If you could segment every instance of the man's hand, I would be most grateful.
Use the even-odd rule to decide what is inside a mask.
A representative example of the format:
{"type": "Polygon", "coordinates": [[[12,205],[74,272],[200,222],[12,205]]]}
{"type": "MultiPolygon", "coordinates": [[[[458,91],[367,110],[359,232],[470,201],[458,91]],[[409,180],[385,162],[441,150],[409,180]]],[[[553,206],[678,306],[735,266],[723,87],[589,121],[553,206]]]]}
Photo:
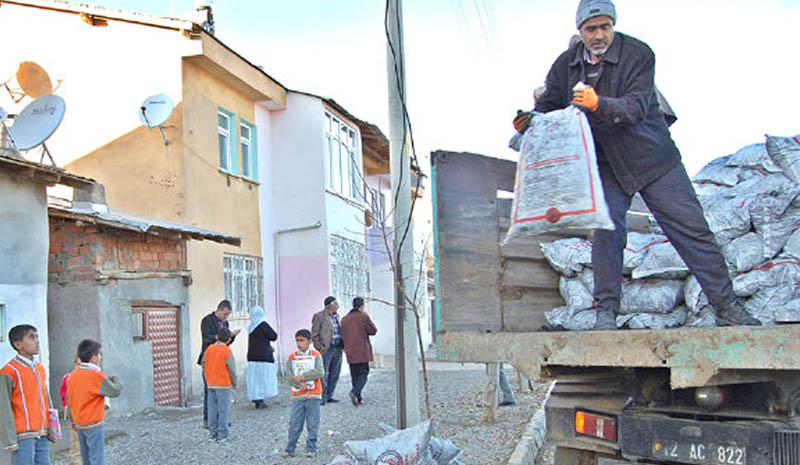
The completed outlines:
{"type": "Polygon", "coordinates": [[[599,99],[594,89],[590,87],[580,90],[576,90],[573,95],[572,104],[586,109],[592,112],[596,111],[599,103],[599,99]]]}
{"type": "Polygon", "coordinates": [[[297,375],[292,378],[292,382],[297,385],[298,385],[303,382],[303,376],[301,375],[297,375]]]}
{"type": "Polygon", "coordinates": [[[119,381],[118,377],[115,375],[109,375],[108,377],[109,381],[110,381],[115,384],[119,381]]]}
{"type": "Polygon", "coordinates": [[[513,121],[513,125],[516,131],[521,134],[524,133],[530,123],[531,117],[530,113],[526,112],[519,112],[513,121]]]}
{"type": "Polygon", "coordinates": [[[237,329],[232,332],[233,336],[237,336],[241,331],[241,329],[237,329]]]}

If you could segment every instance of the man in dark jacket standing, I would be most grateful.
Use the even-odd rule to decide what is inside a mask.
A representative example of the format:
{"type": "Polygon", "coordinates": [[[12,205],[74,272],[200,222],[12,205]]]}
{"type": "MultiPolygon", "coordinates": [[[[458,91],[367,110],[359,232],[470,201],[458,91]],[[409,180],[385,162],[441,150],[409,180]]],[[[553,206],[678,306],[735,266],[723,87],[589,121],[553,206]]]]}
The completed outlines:
{"type": "Polygon", "coordinates": [[[328,296],[324,301],[324,309],[312,316],[312,339],[314,346],[322,355],[324,370],[322,381],[323,386],[322,405],[328,402],[334,403],[339,401],[333,397],[341,369],[343,343],[341,335],[341,329],[338,314],[339,305],[334,296],[328,296]]]}
{"type": "MultiPolygon", "coordinates": [[[[229,300],[223,300],[219,302],[216,310],[203,318],[201,324],[202,349],[198,358],[197,364],[202,366],[202,359],[206,349],[212,344],[216,342],[216,335],[221,327],[229,328],[229,323],[227,320],[232,312],[232,308],[229,300]]],[[[203,422],[207,429],[208,417],[208,389],[204,374],[203,378],[204,384],[204,399],[203,422]]],[[[242,330],[238,329],[232,332],[233,336],[228,344],[230,345],[242,330]]]]}
{"type": "MultiPolygon", "coordinates": [[[[548,73],[545,92],[536,100],[535,111],[544,113],[574,105],[586,112],[594,136],[599,170],[612,221],[615,225],[615,231],[599,230],[594,231],[592,259],[595,283],[593,295],[598,311],[595,329],[616,329],[615,317],[620,305],[623,252],[627,237],[625,216],[634,194],[638,191],[689,269],[697,277],[716,313],[720,325],[756,325],[760,323],[745,311],[742,302],[736,299],[724,259],[715,242],[659,106],[654,86],[655,56],[646,43],[613,30],[618,16],[612,0],[581,0],[576,15],[576,23],[582,39],[560,55],[548,73]],[[572,91],[579,81],[589,86],[585,89],[572,91]]],[[[513,120],[515,128],[522,134],[529,123],[530,114],[521,114],[513,120]]]]}
{"type": "Polygon", "coordinates": [[[366,313],[364,313],[364,298],[356,297],[353,301],[353,308],[341,321],[342,340],[344,341],[344,349],[350,369],[353,388],[349,393],[353,405],[357,406],[362,403],[361,393],[367,381],[369,370],[369,364],[373,359],[372,348],[369,337],[377,334],[377,328],[366,313]]]}

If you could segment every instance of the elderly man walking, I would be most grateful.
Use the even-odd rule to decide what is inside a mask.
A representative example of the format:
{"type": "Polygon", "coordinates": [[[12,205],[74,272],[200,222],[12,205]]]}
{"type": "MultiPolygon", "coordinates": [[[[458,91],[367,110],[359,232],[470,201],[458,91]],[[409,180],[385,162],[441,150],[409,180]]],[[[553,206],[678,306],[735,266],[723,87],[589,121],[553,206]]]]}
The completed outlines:
{"type": "Polygon", "coordinates": [[[343,345],[338,313],[339,305],[334,296],[327,296],[324,301],[324,309],[312,316],[312,339],[314,346],[322,355],[324,370],[322,381],[323,391],[320,404],[324,405],[328,402],[334,403],[339,401],[333,397],[340,374],[341,369],[343,345]]]}
{"type": "MultiPolygon", "coordinates": [[[[574,105],[586,112],[593,133],[600,175],[615,231],[595,230],[593,238],[592,261],[595,285],[593,295],[598,311],[595,329],[616,329],[615,318],[620,306],[623,253],[627,237],[625,216],[634,195],[639,192],[661,227],[705,292],[721,325],[758,325],[758,321],[747,313],[742,302],[736,299],[725,262],[707,223],[659,105],[654,85],[655,55],[647,44],[627,35],[614,31],[617,13],[612,0],[580,0],[575,21],[582,39],[558,57],[548,73],[544,92],[536,99],[535,112],[544,113],[574,105]],[[579,81],[589,87],[572,91],[579,81]]],[[[524,113],[514,118],[514,126],[521,134],[529,124],[530,114],[524,113]]]]}
{"type": "Polygon", "coordinates": [[[367,381],[369,372],[369,364],[373,359],[372,348],[369,337],[377,334],[377,328],[366,313],[364,313],[364,298],[356,297],[353,301],[353,309],[342,319],[341,326],[344,349],[351,372],[352,388],[349,395],[354,406],[360,405],[363,401],[361,393],[367,381]]]}

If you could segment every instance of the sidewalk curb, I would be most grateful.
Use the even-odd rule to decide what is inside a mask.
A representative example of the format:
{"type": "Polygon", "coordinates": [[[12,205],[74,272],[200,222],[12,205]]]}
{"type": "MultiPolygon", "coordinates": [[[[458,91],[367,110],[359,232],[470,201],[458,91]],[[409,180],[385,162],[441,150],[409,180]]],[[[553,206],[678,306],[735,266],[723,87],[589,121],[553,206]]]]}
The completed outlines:
{"type": "Polygon", "coordinates": [[[508,461],[506,465],[534,465],[538,454],[545,441],[546,435],[546,427],[545,406],[550,395],[553,386],[552,384],[546,396],[541,408],[535,413],[508,461]]]}

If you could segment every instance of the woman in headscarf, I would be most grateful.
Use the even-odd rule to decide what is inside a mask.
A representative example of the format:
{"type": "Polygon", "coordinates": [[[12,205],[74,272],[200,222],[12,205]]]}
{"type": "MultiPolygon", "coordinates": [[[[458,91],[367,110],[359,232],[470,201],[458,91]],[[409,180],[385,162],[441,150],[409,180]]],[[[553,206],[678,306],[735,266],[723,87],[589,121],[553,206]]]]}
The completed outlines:
{"type": "Polygon", "coordinates": [[[265,399],[278,395],[277,375],[271,342],[277,340],[277,334],[266,321],[264,309],[256,305],[251,311],[251,322],[248,329],[249,333],[247,360],[247,398],[254,403],[256,409],[266,408],[265,399]]]}

